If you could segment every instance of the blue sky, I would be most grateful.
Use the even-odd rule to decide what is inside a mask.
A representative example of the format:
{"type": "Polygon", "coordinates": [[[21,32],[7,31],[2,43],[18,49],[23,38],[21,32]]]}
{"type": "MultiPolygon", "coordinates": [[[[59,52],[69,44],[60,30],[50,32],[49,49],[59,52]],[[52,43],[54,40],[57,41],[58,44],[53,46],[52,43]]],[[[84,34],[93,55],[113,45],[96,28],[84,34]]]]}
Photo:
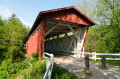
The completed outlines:
{"type": "Polygon", "coordinates": [[[20,19],[23,23],[24,24],[31,27],[33,24],[37,16],[40,11],[50,10],[53,9],[66,7],[71,6],[73,5],[75,0],[0,0],[0,15],[4,18],[2,19],[6,19],[11,16],[11,14],[15,13],[16,14],[19,19],[20,17],[20,19]]]}

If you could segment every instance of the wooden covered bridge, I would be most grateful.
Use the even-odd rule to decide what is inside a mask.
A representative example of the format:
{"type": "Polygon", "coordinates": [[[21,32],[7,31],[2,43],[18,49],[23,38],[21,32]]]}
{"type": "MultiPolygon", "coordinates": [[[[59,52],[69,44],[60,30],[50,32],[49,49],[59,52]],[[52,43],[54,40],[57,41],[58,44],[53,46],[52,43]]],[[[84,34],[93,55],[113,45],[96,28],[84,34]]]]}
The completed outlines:
{"type": "Polygon", "coordinates": [[[57,9],[45,11],[40,12],[31,29],[27,38],[26,47],[26,52],[27,52],[29,56],[33,53],[39,52],[39,59],[43,58],[42,57],[43,51],[57,52],[67,54],[75,54],[79,52],[84,51],[84,47],[87,34],[88,30],[89,27],[94,25],[96,24],[85,15],[76,8],[74,6],[70,6],[72,7],[69,7],[57,9]]]}

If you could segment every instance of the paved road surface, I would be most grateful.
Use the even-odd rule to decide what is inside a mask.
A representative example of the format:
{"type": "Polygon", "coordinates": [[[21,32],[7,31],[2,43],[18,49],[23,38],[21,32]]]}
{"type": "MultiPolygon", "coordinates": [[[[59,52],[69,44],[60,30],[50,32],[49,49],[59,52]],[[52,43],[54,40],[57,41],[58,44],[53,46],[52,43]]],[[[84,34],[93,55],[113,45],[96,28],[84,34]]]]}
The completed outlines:
{"type": "Polygon", "coordinates": [[[84,59],[76,58],[74,58],[70,56],[66,56],[58,54],[53,54],[55,55],[54,60],[55,63],[59,66],[63,68],[68,70],[70,72],[76,75],[77,76],[79,76],[83,78],[90,79],[120,79],[120,67],[118,66],[107,65],[108,69],[104,69],[98,68],[101,64],[92,62],[90,62],[90,71],[94,72],[93,73],[92,76],[87,76],[89,75],[82,74],[82,70],[83,71],[85,66],[84,65],[84,59]]]}

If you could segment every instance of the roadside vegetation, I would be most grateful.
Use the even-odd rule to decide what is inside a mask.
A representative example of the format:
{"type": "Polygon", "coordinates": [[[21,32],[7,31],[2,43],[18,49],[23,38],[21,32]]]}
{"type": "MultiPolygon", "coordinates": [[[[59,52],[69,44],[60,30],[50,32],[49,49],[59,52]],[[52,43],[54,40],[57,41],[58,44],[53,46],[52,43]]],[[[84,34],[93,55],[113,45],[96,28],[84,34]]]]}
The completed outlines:
{"type": "MultiPolygon", "coordinates": [[[[89,28],[86,40],[85,47],[85,52],[89,52],[106,53],[119,53],[120,51],[120,1],[118,0],[92,0],[92,3],[91,0],[76,0],[75,4],[74,5],[81,11],[96,23],[96,25],[89,28]]],[[[120,67],[120,61],[115,61],[116,60],[112,61],[108,61],[106,62],[113,65],[119,65],[120,67]]],[[[113,58],[119,58],[119,56],[108,56],[106,57],[113,58]]]]}
{"type": "Polygon", "coordinates": [[[74,75],[71,73],[70,73],[66,70],[55,65],[53,67],[52,75],[51,79],[84,79],[79,77],[78,77],[74,75]]]}
{"type": "Polygon", "coordinates": [[[18,19],[14,13],[13,15],[6,20],[3,20],[1,16],[0,19],[0,79],[4,79],[13,77],[14,76],[21,70],[23,70],[29,66],[29,65],[26,61],[25,54],[25,50],[23,48],[25,43],[25,39],[28,33],[29,29],[30,28],[28,28],[24,25],[22,23],[19,18],[18,19]]]}
{"type": "MultiPolygon", "coordinates": [[[[25,39],[27,36],[29,31],[29,27],[26,27],[20,20],[14,13],[12,16],[5,20],[2,19],[2,17],[0,17],[0,79],[17,79],[15,78],[21,79],[19,78],[28,79],[33,79],[42,78],[45,72],[46,66],[45,67],[46,60],[42,63],[38,61],[37,57],[32,56],[34,57],[32,59],[28,57],[27,59],[25,56],[25,49],[23,49],[25,42],[26,42],[25,39]]],[[[94,8],[96,9],[90,10],[93,8],[87,9],[83,9],[87,7],[79,8],[84,10],[81,12],[84,12],[88,17],[90,16],[91,18],[93,20],[97,23],[96,26],[90,27],[88,33],[85,46],[85,51],[88,52],[107,53],[119,53],[120,51],[120,4],[119,0],[98,0],[97,4],[96,2],[94,8]],[[95,12],[93,15],[90,11],[95,12]],[[86,14],[89,12],[91,14],[86,14]],[[89,10],[89,11],[84,11],[85,10],[89,10]],[[93,17],[91,17],[91,16],[95,16],[93,17]],[[96,19],[94,18],[97,17],[96,19]]],[[[55,65],[54,66],[53,68],[52,79],[80,79],[67,71],[55,65]]],[[[106,61],[107,63],[120,66],[120,61],[106,61]]],[[[89,1],[88,4],[91,4],[89,1]]],[[[114,56],[109,56],[112,57],[114,56]]]]}

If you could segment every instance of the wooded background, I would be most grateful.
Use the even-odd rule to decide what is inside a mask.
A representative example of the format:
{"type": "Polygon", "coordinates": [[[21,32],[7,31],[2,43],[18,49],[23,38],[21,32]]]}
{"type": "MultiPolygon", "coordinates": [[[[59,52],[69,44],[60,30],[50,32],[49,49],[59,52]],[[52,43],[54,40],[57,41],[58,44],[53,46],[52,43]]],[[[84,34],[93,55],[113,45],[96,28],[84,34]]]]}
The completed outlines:
{"type": "Polygon", "coordinates": [[[90,29],[89,29],[86,41],[85,47],[85,51],[87,52],[91,52],[106,53],[116,53],[120,52],[120,0],[86,0],[78,1],[80,0],[75,0],[75,1],[74,5],[81,11],[85,14],[91,19],[95,22],[96,22],[96,26],[90,27],[90,29]]]}

